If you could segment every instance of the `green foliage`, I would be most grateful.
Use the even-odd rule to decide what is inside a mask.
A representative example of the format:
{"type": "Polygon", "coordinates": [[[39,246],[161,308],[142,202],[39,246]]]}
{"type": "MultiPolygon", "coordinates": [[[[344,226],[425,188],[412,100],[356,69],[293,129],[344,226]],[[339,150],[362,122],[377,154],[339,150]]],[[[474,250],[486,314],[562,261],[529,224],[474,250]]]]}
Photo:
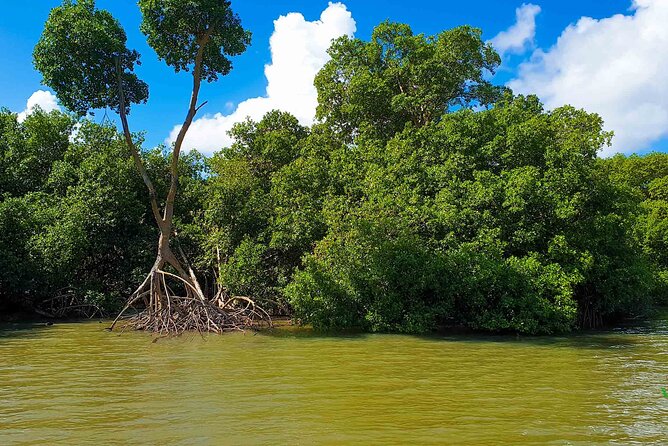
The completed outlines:
{"type": "Polygon", "coordinates": [[[36,109],[23,123],[17,123],[16,116],[6,111],[0,112],[0,131],[2,135],[0,151],[0,165],[2,172],[0,176],[0,193],[15,196],[23,195],[31,191],[43,190],[55,162],[63,157],[69,145],[69,137],[74,125],[74,121],[71,117],[57,112],[47,113],[36,109]]]}
{"type": "Polygon", "coordinates": [[[307,258],[304,270],[297,273],[294,282],[289,285],[286,292],[290,298],[299,318],[312,323],[317,327],[330,329],[357,328],[379,331],[423,332],[435,328],[435,323],[452,313],[452,300],[444,297],[452,295],[448,275],[451,264],[441,253],[430,249],[427,241],[414,234],[402,221],[386,216],[355,215],[344,222],[345,228],[338,228],[319,243],[313,255],[307,258]]]}
{"type": "MultiPolygon", "coordinates": [[[[495,69],[499,57],[480,40],[478,31],[463,27],[432,38],[413,36],[408,27],[386,23],[377,28],[370,43],[342,38],[331,47],[332,59],[317,77],[320,123],[308,134],[295,130],[285,115],[266,116],[260,123],[245,122],[233,131],[237,144],[215,156],[205,213],[210,230],[209,249],[215,245],[221,264],[221,281],[233,291],[269,298],[268,290],[289,301],[298,320],[326,329],[357,328],[376,331],[426,332],[440,326],[461,325],[480,330],[552,333],[593,326],[645,310],[655,276],[646,251],[634,236],[639,209],[637,196],[601,167],[596,152],[611,139],[598,116],[566,106],[547,113],[535,97],[504,95],[483,80],[482,72],[495,69]],[[487,110],[474,111],[461,105],[488,103],[498,98],[487,110]]],[[[650,184],[643,186],[660,196],[662,183],[650,184]]]]}
{"type": "MultiPolygon", "coordinates": [[[[174,247],[194,261],[192,266],[206,277],[205,287],[223,286],[232,295],[249,296],[276,313],[289,314],[317,328],[422,333],[449,326],[462,326],[477,330],[545,334],[599,326],[622,317],[642,313],[655,299],[668,299],[668,154],[598,159],[597,151],[611,140],[599,116],[567,106],[547,112],[535,96],[517,96],[489,83],[485,76],[499,65],[499,57],[474,28],[460,27],[432,36],[414,35],[408,26],[385,22],[376,28],[369,42],[344,37],[332,43],[330,60],[316,78],[319,122],[308,130],[289,114],[272,110],[258,122],[245,120],[231,130],[235,143],[208,159],[193,151],[179,159],[180,192],[175,199],[174,247]]],[[[75,137],[70,137],[76,121],[67,114],[36,112],[22,123],[5,110],[0,119],[0,304],[38,306],[62,291],[108,309],[127,295],[154,258],[154,229],[146,223],[152,214],[126,148],[114,129],[84,121],[75,137]]],[[[67,107],[80,114],[97,107],[115,106],[115,60],[119,60],[130,103],[146,100],[146,87],[132,73],[139,54],[126,48],[124,31],[108,13],[95,10],[93,0],[67,1],[53,12],[35,52],[35,63],[67,107]],[[61,46],[72,57],[60,62],[61,46]]],[[[143,32],[161,59],[178,71],[192,69],[200,56],[203,66],[194,79],[212,81],[232,69],[228,57],[243,52],[251,40],[226,0],[140,0],[143,32]]],[[[161,147],[140,154],[161,198],[170,187],[172,153],[161,147]]]]}
{"type": "Polygon", "coordinates": [[[329,176],[337,181],[349,181],[341,172],[355,172],[354,181],[339,192],[323,197],[328,232],[286,290],[299,318],[321,327],[354,326],[378,331],[427,331],[439,325],[464,325],[476,329],[544,333],[567,331],[576,325],[591,326],[643,308],[650,280],[646,261],[632,237],[632,203],[597,167],[596,151],[609,140],[599,117],[568,107],[545,113],[535,97],[506,97],[489,110],[474,112],[466,109],[444,115],[439,121],[415,128],[411,123],[385,143],[364,140],[343,149],[329,176]]]}
{"type": "Polygon", "coordinates": [[[202,57],[201,79],[211,82],[217,80],[219,75],[227,75],[233,67],[228,57],[243,53],[250,42],[250,33],[243,28],[237,15],[233,13],[229,1],[217,0],[141,0],[138,2],[143,18],[141,30],[147,37],[148,44],[154,49],[160,58],[177,71],[189,71],[195,64],[199,47],[206,45],[202,57]]]}
{"type": "Polygon", "coordinates": [[[652,153],[642,157],[635,155],[628,157],[618,155],[610,159],[601,161],[603,167],[620,187],[625,188],[628,195],[632,195],[634,201],[642,203],[639,207],[635,208],[634,232],[655,271],[654,284],[654,294],[658,301],[664,304],[668,304],[668,155],[661,153],[652,153]]]}
{"type": "Polygon", "coordinates": [[[132,103],[145,103],[148,97],[148,86],[133,73],[135,65],[139,63],[139,52],[126,48],[127,36],[120,24],[108,11],[96,10],[94,0],[65,0],[61,6],[53,9],[50,14],[41,37],[34,50],[34,66],[43,74],[43,83],[53,89],[64,106],[83,117],[89,110],[109,107],[119,113],[120,105],[118,92],[119,76],[123,87],[127,114],[132,103]]]}
{"type": "MultiPolygon", "coordinates": [[[[3,172],[0,196],[0,281],[0,306],[33,308],[40,307],[49,299],[65,294],[81,302],[96,305],[108,313],[120,304],[142,278],[142,274],[154,260],[156,230],[148,222],[151,217],[143,185],[127,152],[127,148],[114,128],[82,120],[75,136],[70,136],[74,122],[69,116],[56,112],[47,114],[37,110],[22,123],[16,122],[16,115],[6,112],[0,114],[0,122],[5,124],[0,139],[0,163],[11,168],[3,172]]],[[[178,198],[184,225],[192,221],[193,209],[201,208],[197,196],[202,189],[201,160],[196,153],[183,157],[181,165],[184,193],[178,198]]],[[[167,188],[169,159],[161,153],[148,153],[146,157],[156,178],[162,170],[163,189],[167,188]]]]}
{"type": "Polygon", "coordinates": [[[344,36],[335,41],[329,50],[331,58],[317,76],[315,81],[319,102],[317,116],[334,129],[349,138],[367,132],[376,137],[389,138],[409,122],[417,126],[440,120],[444,113],[454,108],[474,104],[489,104],[497,98],[500,90],[484,79],[486,73],[493,72],[500,62],[500,58],[490,45],[483,42],[480,29],[464,26],[445,31],[435,36],[414,35],[408,25],[386,22],[376,27],[369,42],[344,36]]]}
{"type": "Polygon", "coordinates": [[[52,207],[52,203],[47,195],[39,193],[34,193],[19,197],[13,197],[7,198],[0,202],[0,267],[0,308],[5,306],[14,307],[19,306],[31,290],[38,289],[43,285],[44,279],[40,269],[40,262],[35,257],[30,245],[31,238],[41,231],[55,215],[52,207]]]}
{"type": "Polygon", "coordinates": [[[248,295],[269,306],[280,309],[286,307],[279,290],[289,278],[304,252],[300,249],[294,250],[286,240],[276,241],[274,236],[277,216],[276,178],[280,178],[281,172],[299,158],[301,145],[308,135],[307,129],[299,125],[294,117],[286,113],[274,111],[269,113],[259,122],[246,121],[236,125],[231,132],[236,141],[233,145],[217,154],[209,161],[211,174],[206,186],[203,225],[206,229],[204,253],[198,264],[219,269],[221,283],[233,294],[248,295]]]}

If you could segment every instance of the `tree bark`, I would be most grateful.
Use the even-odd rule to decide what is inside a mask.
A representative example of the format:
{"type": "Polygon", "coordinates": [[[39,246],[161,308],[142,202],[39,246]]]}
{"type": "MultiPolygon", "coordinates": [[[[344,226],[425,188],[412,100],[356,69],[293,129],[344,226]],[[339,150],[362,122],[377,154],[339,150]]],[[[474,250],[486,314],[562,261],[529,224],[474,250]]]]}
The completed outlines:
{"type": "Polygon", "coordinates": [[[211,29],[197,40],[199,47],[196,55],[193,73],[193,87],[189,106],[185,119],[174,144],[170,166],[170,186],[164,207],[161,212],[155,188],[151,180],[130,132],[126,111],[126,102],[123,84],[123,74],[120,60],[116,59],[119,105],[119,111],[125,142],[130,151],[136,167],[148,190],[152,212],[160,232],[155,262],[146,278],[133,294],[109,329],[113,329],[119,319],[127,309],[140,299],[144,299],[145,310],[134,318],[133,326],[138,329],[149,330],[161,333],[166,332],[172,334],[187,330],[209,331],[220,332],[252,327],[256,318],[271,322],[266,313],[247,298],[243,298],[245,307],[240,310],[232,308],[238,298],[226,298],[220,289],[212,299],[207,299],[192,268],[188,263],[182,250],[179,249],[184,264],[175,255],[170,245],[173,228],[174,205],[179,183],[178,163],[184,139],[198,111],[204,104],[197,106],[201,82],[204,50],[210,39],[211,29]],[[174,279],[183,288],[185,296],[176,296],[167,283],[167,278],[174,279]],[[176,275],[164,270],[167,264],[175,270],[176,275]]]}
{"type": "Polygon", "coordinates": [[[157,196],[155,188],[147,172],[138,150],[135,145],[128,124],[126,112],[126,103],[122,80],[122,71],[119,58],[116,58],[116,65],[119,100],[119,113],[121,121],[126,144],[130,150],[134,163],[144,182],[148,190],[149,194],[152,211],[155,219],[160,227],[162,221],[157,200],[157,196]]]}

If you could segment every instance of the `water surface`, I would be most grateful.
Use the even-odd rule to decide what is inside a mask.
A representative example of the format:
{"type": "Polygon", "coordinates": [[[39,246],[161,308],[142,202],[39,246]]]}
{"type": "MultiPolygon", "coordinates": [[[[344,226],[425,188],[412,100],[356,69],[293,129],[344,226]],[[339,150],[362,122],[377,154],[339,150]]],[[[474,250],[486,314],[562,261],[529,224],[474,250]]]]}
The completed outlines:
{"type": "Polygon", "coordinates": [[[151,343],[151,337],[140,333],[109,334],[99,322],[58,324],[52,326],[0,325],[0,445],[8,445],[245,444],[272,445],[295,444],[499,444],[525,445],[668,444],[668,400],[660,391],[668,386],[668,323],[658,322],[608,332],[555,338],[480,337],[476,336],[422,337],[380,335],[318,336],[305,330],[283,329],[271,334],[236,334],[203,338],[193,335],[151,343]]]}

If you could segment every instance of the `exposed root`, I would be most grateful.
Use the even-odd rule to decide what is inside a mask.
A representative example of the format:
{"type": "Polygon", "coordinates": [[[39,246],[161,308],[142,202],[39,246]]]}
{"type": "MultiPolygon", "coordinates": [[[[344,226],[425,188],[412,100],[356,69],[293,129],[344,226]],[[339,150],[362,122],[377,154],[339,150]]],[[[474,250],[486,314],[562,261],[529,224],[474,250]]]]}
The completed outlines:
{"type": "Polygon", "coordinates": [[[122,327],[152,332],[162,335],[176,335],[190,331],[196,331],[202,333],[220,333],[256,329],[262,325],[271,326],[271,321],[264,312],[254,306],[235,309],[224,310],[210,302],[186,297],[179,297],[171,296],[170,305],[156,312],[144,310],[123,320],[122,327]]]}
{"type": "Polygon", "coordinates": [[[39,307],[35,309],[35,312],[45,317],[52,318],[81,317],[91,319],[95,317],[102,317],[107,316],[101,307],[93,302],[88,301],[85,297],[71,289],[63,289],[61,294],[41,302],[39,307]]]}
{"type": "Polygon", "coordinates": [[[236,331],[254,330],[263,327],[272,327],[272,321],[268,313],[248,297],[225,297],[221,289],[213,299],[207,299],[203,294],[200,287],[192,276],[186,278],[158,269],[154,269],[130,298],[128,302],[109,329],[113,330],[119,321],[123,330],[127,328],[151,332],[161,335],[179,335],[185,332],[194,331],[201,333],[222,333],[236,331]],[[123,315],[143,298],[147,306],[137,313],[129,316],[123,315]],[[176,295],[166,282],[168,278],[181,285],[185,296],[176,295]]]}

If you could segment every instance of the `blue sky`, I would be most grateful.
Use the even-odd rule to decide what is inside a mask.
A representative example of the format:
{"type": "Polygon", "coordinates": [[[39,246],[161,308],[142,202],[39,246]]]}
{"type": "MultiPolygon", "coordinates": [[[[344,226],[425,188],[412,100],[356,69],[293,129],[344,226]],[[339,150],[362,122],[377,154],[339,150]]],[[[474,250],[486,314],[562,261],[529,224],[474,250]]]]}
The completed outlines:
{"type": "MultiPolygon", "coordinates": [[[[652,149],[668,152],[668,90],[662,77],[668,67],[667,32],[662,31],[668,12],[665,0],[633,0],[530,0],[534,5],[525,29],[521,47],[504,53],[502,66],[494,79],[496,83],[509,84],[518,92],[537,92],[550,108],[567,101],[600,113],[623,130],[619,138],[625,145],[616,144],[611,151],[642,152],[652,149]],[[618,63],[626,57],[629,64],[618,63]]],[[[301,60],[312,62],[322,59],[322,55],[309,55],[305,46],[303,58],[289,61],[290,56],[280,52],[280,46],[290,46],[300,34],[289,31],[291,26],[306,32],[311,40],[323,33],[350,33],[352,28],[356,37],[367,39],[375,25],[386,19],[408,23],[417,32],[431,34],[465,23],[482,28],[484,39],[493,39],[501,32],[523,32],[512,28],[516,23],[516,9],[528,7],[520,0],[476,0],[461,2],[437,0],[392,1],[368,0],[344,0],[337,10],[326,1],[303,0],[249,1],[232,0],[233,7],[253,36],[252,46],[246,53],[234,59],[234,71],[228,76],[202,89],[201,98],[210,101],[202,112],[209,117],[195,131],[193,146],[215,141],[205,152],[225,143],[221,133],[229,122],[249,110],[253,113],[271,105],[282,104],[280,97],[261,106],[261,101],[247,103],[234,115],[237,106],[250,98],[267,96],[266,64],[272,64],[270,37],[276,33],[274,86],[289,88],[290,70],[308,80],[309,71],[298,66],[301,60]],[[325,10],[331,11],[327,30],[311,26],[325,10]],[[304,17],[281,21],[281,31],[273,21],[289,13],[299,13],[304,17]]],[[[132,130],[146,130],[148,145],[164,142],[183,117],[189,96],[191,79],[186,73],[177,74],[158,60],[138,30],[141,17],[134,1],[97,0],[98,7],[110,10],[121,22],[128,34],[129,46],[140,51],[143,63],[137,72],[150,86],[149,104],[134,108],[131,117],[132,130]]],[[[0,54],[0,104],[16,112],[24,111],[28,99],[36,90],[47,89],[40,84],[40,75],[33,69],[31,54],[50,9],[61,2],[57,0],[40,0],[28,2],[8,2],[0,18],[0,40],[3,50],[0,54]]],[[[309,122],[308,92],[304,92],[304,105],[295,111],[303,122],[309,122]]],[[[100,120],[104,112],[97,112],[94,119],[100,120]]]]}

